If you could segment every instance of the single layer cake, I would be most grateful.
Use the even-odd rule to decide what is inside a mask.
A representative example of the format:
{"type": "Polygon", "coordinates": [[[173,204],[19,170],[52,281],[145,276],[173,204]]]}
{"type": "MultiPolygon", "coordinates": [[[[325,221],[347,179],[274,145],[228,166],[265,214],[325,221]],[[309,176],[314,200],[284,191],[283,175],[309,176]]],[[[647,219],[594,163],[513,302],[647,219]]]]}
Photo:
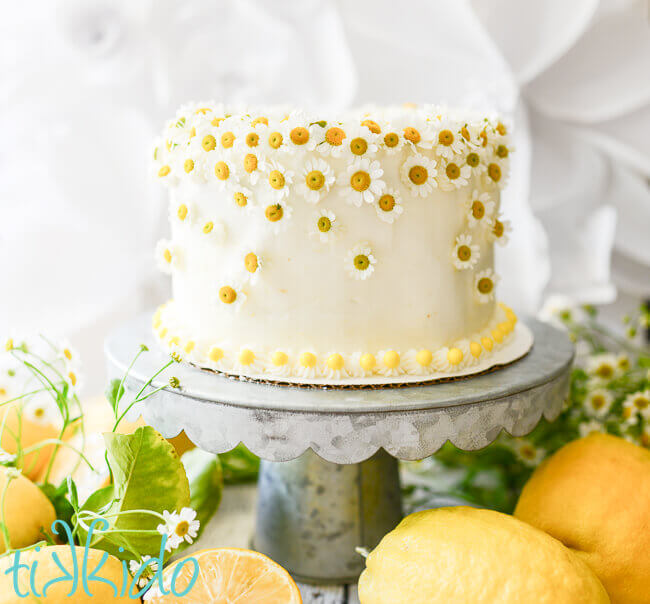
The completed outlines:
{"type": "Polygon", "coordinates": [[[499,212],[500,192],[508,176],[510,147],[507,128],[499,118],[432,106],[354,110],[335,116],[275,108],[240,109],[211,103],[185,105],[167,125],[154,150],[155,175],[169,189],[171,238],[158,243],[157,254],[160,267],[172,276],[173,298],[153,315],[154,334],[166,349],[197,365],[227,373],[280,381],[417,376],[452,374],[483,364],[512,337],[517,318],[507,306],[495,302],[494,243],[505,244],[510,226],[499,212]]]}

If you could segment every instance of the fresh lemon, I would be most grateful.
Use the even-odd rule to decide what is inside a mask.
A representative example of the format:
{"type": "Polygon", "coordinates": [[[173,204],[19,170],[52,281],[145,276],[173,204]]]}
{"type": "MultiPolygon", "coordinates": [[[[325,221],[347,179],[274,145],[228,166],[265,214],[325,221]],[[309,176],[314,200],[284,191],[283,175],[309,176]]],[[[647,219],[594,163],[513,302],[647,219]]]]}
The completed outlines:
{"type": "MultiPolygon", "coordinates": [[[[74,576],[75,566],[79,575],[82,571],[84,559],[84,547],[74,547],[75,560],[73,560],[73,549],[68,545],[43,547],[38,552],[35,549],[21,552],[19,560],[21,567],[17,572],[17,583],[21,596],[16,592],[14,582],[14,573],[4,574],[14,563],[14,554],[0,559],[0,604],[19,604],[23,602],[40,602],[46,604],[96,604],[135,603],[140,600],[129,598],[126,592],[130,585],[124,588],[125,594],[120,596],[123,586],[123,573],[120,561],[112,556],[108,556],[104,564],[98,567],[104,552],[96,549],[88,549],[86,576],[88,580],[88,591],[92,597],[84,590],[82,577],[78,576],[78,581],[73,594],[69,595],[73,588],[72,579],[53,583],[47,589],[45,596],[42,596],[43,588],[48,582],[66,575],[57,564],[57,559],[70,576],[74,576]],[[95,576],[110,581],[113,585],[89,578],[96,568],[95,576]],[[30,584],[30,570],[35,567],[33,584],[30,584]],[[112,585],[118,589],[116,593],[112,585]],[[35,590],[40,596],[35,596],[35,590]]],[[[136,586],[132,593],[136,594],[139,590],[136,586]]]]}
{"type": "Polygon", "coordinates": [[[594,434],[564,446],[538,468],[524,488],[515,511],[517,517],[547,532],[574,550],[579,557],[591,566],[607,590],[613,602],[623,604],[650,602],[650,451],[611,435],[594,434]]]}
{"type": "Polygon", "coordinates": [[[510,516],[496,512],[465,507],[451,507],[419,512],[408,516],[391,532],[387,534],[367,558],[366,567],[359,580],[359,596],[361,604],[504,604],[608,604],[609,599],[602,585],[587,565],[571,551],[554,538],[510,516]]]}
{"type": "Polygon", "coordinates": [[[177,593],[181,593],[186,589],[195,572],[195,564],[187,563],[189,558],[194,558],[198,564],[199,570],[198,579],[186,596],[178,597],[172,593],[147,600],[152,604],[227,604],[233,602],[240,604],[301,604],[302,600],[297,586],[286,570],[264,555],[254,551],[231,548],[222,548],[200,551],[178,560],[164,570],[163,577],[167,583],[171,580],[177,565],[183,564],[172,587],[177,593]]]}
{"type": "MultiPolygon", "coordinates": [[[[50,533],[51,525],[56,519],[56,514],[53,505],[40,489],[27,478],[20,474],[11,479],[8,485],[9,473],[14,470],[0,465],[0,500],[4,495],[4,505],[0,510],[0,521],[3,521],[8,532],[10,545],[14,549],[26,547],[35,543],[44,538],[44,533],[50,533]]],[[[0,553],[4,552],[7,548],[1,531],[0,534],[0,553]]]]}

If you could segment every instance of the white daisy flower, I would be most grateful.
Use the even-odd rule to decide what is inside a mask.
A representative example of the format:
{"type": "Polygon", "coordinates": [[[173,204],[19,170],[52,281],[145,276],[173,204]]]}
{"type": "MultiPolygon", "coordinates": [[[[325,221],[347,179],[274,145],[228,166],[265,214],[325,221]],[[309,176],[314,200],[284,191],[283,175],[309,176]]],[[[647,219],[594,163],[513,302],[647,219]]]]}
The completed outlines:
{"type": "Polygon", "coordinates": [[[481,137],[481,132],[485,127],[485,122],[478,120],[469,120],[462,125],[460,129],[460,133],[463,140],[466,145],[473,149],[482,148],[483,141],[481,137]]]}
{"type": "Polygon", "coordinates": [[[416,147],[426,149],[432,149],[434,145],[435,134],[435,129],[434,124],[417,113],[413,112],[408,118],[401,120],[402,124],[401,133],[403,138],[410,144],[416,147]]]}
{"type": "Polygon", "coordinates": [[[277,235],[287,229],[290,223],[293,209],[285,200],[278,200],[278,201],[267,206],[264,210],[264,217],[267,224],[271,229],[273,233],[277,235]]]}
{"type": "Polygon", "coordinates": [[[546,454],[545,450],[536,446],[531,442],[526,439],[520,438],[516,438],[513,444],[513,449],[518,459],[528,466],[535,467],[539,465],[543,460],[546,454]]]}
{"type": "Polygon", "coordinates": [[[616,355],[608,353],[593,355],[587,358],[586,365],[586,370],[588,374],[603,381],[608,381],[619,376],[620,372],[618,362],[616,355]]]}
{"type": "Polygon", "coordinates": [[[340,158],[347,146],[348,136],[341,123],[327,123],[327,125],[319,131],[316,131],[316,136],[318,136],[318,142],[315,148],[318,152],[325,156],[330,156],[334,158],[340,158]]]}
{"type": "Polygon", "coordinates": [[[459,165],[463,164],[469,167],[472,174],[478,176],[485,174],[487,169],[485,150],[480,147],[475,148],[469,147],[462,154],[462,159],[459,165]]]}
{"type": "Polygon", "coordinates": [[[365,280],[373,274],[377,261],[373,254],[369,245],[365,243],[360,243],[348,251],[345,260],[345,266],[346,270],[350,276],[357,280],[365,280]]]}
{"type": "Polygon", "coordinates": [[[207,220],[200,225],[201,231],[205,237],[213,243],[222,244],[226,241],[227,236],[227,232],[225,224],[222,221],[214,219],[216,220],[207,220]]]}
{"type": "Polygon", "coordinates": [[[329,191],[336,179],[333,171],[327,162],[321,159],[311,159],[306,162],[302,171],[302,175],[298,180],[296,187],[296,192],[304,198],[308,202],[314,204],[318,203],[329,191]]]}
{"type": "Polygon", "coordinates": [[[455,245],[451,253],[452,262],[458,270],[464,270],[473,268],[477,263],[480,258],[479,246],[472,243],[472,236],[468,234],[461,234],[456,238],[455,245]]]}
{"type": "MultiPolygon", "coordinates": [[[[379,134],[371,131],[368,126],[361,124],[355,124],[347,129],[347,137],[344,142],[345,154],[350,157],[357,157],[374,155],[378,149],[378,143],[380,139],[379,134]]],[[[376,125],[377,129],[380,126],[376,125]]]]}
{"type": "Polygon", "coordinates": [[[356,352],[352,354],[348,370],[353,377],[366,377],[374,374],[377,368],[377,359],[372,353],[366,353],[356,352]]]}
{"type": "Polygon", "coordinates": [[[324,356],[321,374],[330,379],[338,380],[347,378],[350,374],[346,366],[347,365],[346,360],[340,353],[330,353],[324,356]]]}
{"type": "Polygon", "coordinates": [[[251,285],[255,285],[259,279],[261,273],[266,263],[260,252],[256,248],[250,247],[245,249],[243,256],[243,267],[246,278],[251,285]]]}
{"type": "Polygon", "coordinates": [[[226,371],[232,364],[227,351],[230,350],[230,346],[226,343],[218,343],[220,344],[215,344],[208,347],[206,352],[205,363],[207,367],[220,371],[226,371]]]}
{"type": "Polygon", "coordinates": [[[491,199],[490,195],[486,192],[482,193],[475,189],[466,204],[468,220],[468,224],[471,229],[477,226],[488,229],[492,224],[496,204],[491,199]]]}
{"type": "Polygon", "coordinates": [[[578,427],[579,433],[581,437],[585,437],[595,433],[607,433],[605,426],[599,421],[595,419],[591,419],[591,420],[580,423],[578,427]]]}
{"type": "Polygon", "coordinates": [[[173,270],[178,270],[181,266],[181,256],[179,248],[173,244],[170,240],[162,239],[157,242],[155,250],[155,254],[158,268],[165,274],[171,274],[173,270]]]}
{"type": "Polygon", "coordinates": [[[603,417],[607,415],[613,402],[613,396],[607,389],[596,389],[588,394],[584,402],[584,406],[588,414],[592,417],[603,417]]]}
{"type": "Polygon", "coordinates": [[[63,340],[56,345],[66,368],[69,368],[77,370],[81,367],[81,356],[68,340],[63,340]]]}
{"type": "Polygon", "coordinates": [[[259,374],[263,373],[263,357],[260,353],[256,354],[250,347],[242,347],[236,355],[234,355],[233,364],[233,369],[239,372],[249,374],[259,374]]]}
{"type": "Polygon", "coordinates": [[[290,193],[290,187],[293,182],[293,177],[294,173],[286,167],[274,160],[270,160],[266,166],[266,171],[264,176],[268,190],[272,192],[274,197],[279,200],[287,197],[290,193]]]}
{"type": "Polygon", "coordinates": [[[0,465],[4,465],[13,463],[16,459],[17,456],[8,452],[1,448],[0,449],[0,465]]]}
{"type": "Polygon", "coordinates": [[[159,585],[157,581],[152,584],[152,585],[146,592],[142,597],[144,602],[148,602],[165,596],[163,595],[171,593],[171,588],[172,576],[170,575],[163,579],[163,586],[164,594],[161,590],[159,585]]]}
{"type": "Polygon", "coordinates": [[[460,164],[453,160],[442,162],[440,168],[437,179],[440,187],[443,191],[451,191],[456,190],[468,185],[471,174],[471,170],[469,166],[465,164],[460,164]]]}
{"type": "Polygon", "coordinates": [[[287,118],[286,123],[286,129],[288,136],[287,147],[291,147],[288,151],[292,152],[297,149],[313,150],[322,138],[322,126],[315,122],[314,119],[301,112],[291,112],[287,118]]]}
{"type": "Polygon", "coordinates": [[[199,218],[196,204],[195,204],[187,200],[178,200],[173,197],[170,206],[170,210],[169,217],[172,222],[177,221],[185,225],[192,225],[199,218]]]}
{"type": "Polygon", "coordinates": [[[298,357],[296,365],[296,371],[302,378],[312,379],[318,376],[318,358],[312,351],[302,351],[298,357]]]}
{"type": "Polygon", "coordinates": [[[239,312],[247,297],[243,289],[243,280],[238,277],[233,277],[225,279],[218,285],[216,294],[216,303],[219,308],[225,308],[229,309],[233,312],[239,312]]]}
{"type": "Polygon", "coordinates": [[[434,361],[434,356],[432,351],[428,349],[409,349],[404,356],[404,367],[407,373],[411,375],[426,375],[436,372],[436,367],[434,361]]]}
{"type": "Polygon", "coordinates": [[[188,148],[187,152],[178,156],[173,161],[173,172],[183,178],[187,178],[196,183],[203,183],[207,181],[206,172],[205,153],[188,148]]]}
{"type": "Polygon", "coordinates": [[[491,242],[495,242],[502,246],[506,245],[509,239],[508,235],[512,229],[510,223],[510,221],[502,219],[500,215],[492,220],[488,238],[491,242]]]}
{"type": "Polygon", "coordinates": [[[262,151],[268,156],[273,157],[280,153],[289,154],[293,154],[298,147],[291,142],[289,125],[287,121],[278,123],[274,123],[272,127],[269,127],[265,137],[262,139],[262,151]]]}
{"type": "Polygon", "coordinates": [[[638,413],[646,419],[650,419],[650,390],[639,391],[628,395],[624,400],[623,405],[623,409],[631,409],[631,416],[638,413]]]}
{"type": "Polygon", "coordinates": [[[313,215],[311,225],[309,231],[310,236],[318,238],[323,243],[334,241],[338,236],[342,230],[342,226],[338,220],[334,212],[328,209],[322,208],[313,215]]]}
{"type": "Polygon", "coordinates": [[[382,131],[379,138],[382,148],[387,155],[393,155],[401,152],[406,143],[406,140],[400,130],[388,124],[382,131]]]}
{"type": "Polygon", "coordinates": [[[436,162],[420,154],[410,154],[402,165],[400,169],[401,180],[408,188],[412,194],[424,197],[428,196],[438,185],[436,179],[437,172],[436,167],[436,162]]]}
{"type": "Polygon", "coordinates": [[[238,186],[233,190],[232,199],[236,206],[248,215],[252,215],[256,206],[252,190],[242,186],[238,186]]]}
{"type": "Polygon", "coordinates": [[[474,282],[474,289],[480,304],[485,304],[493,300],[495,296],[495,288],[499,278],[490,267],[477,273],[474,282]]]}
{"type": "Polygon", "coordinates": [[[148,555],[144,555],[140,560],[129,560],[129,569],[132,576],[136,575],[141,571],[140,577],[137,584],[141,589],[150,581],[152,576],[158,571],[158,560],[148,555]]]}
{"type": "Polygon", "coordinates": [[[383,169],[378,161],[372,161],[366,158],[356,160],[348,165],[347,169],[340,174],[338,178],[338,183],[341,187],[341,193],[351,205],[359,207],[364,203],[374,203],[379,196],[383,193],[386,188],[386,184],[381,178],[383,175],[383,169]]]}
{"type": "Polygon", "coordinates": [[[503,188],[507,182],[508,171],[509,169],[509,162],[498,161],[494,158],[488,158],[484,181],[488,184],[496,186],[499,188],[503,188]]]}
{"type": "Polygon", "coordinates": [[[173,551],[184,541],[191,544],[198,534],[200,523],[196,518],[196,511],[188,507],[182,509],[179,513],[164,511],[163,514],[164,523],[158,525],[157,530],[161,535],[168,537],[165,547],[165,551],[173,551]]]}
{"type": "Polygon", "coordinates": [[[236,138],[234,148],[243,153],[254,153],[256,154],[262,150],[265,146],[264,141],[268,139],[268,126],[263,123],[257,123],[255,126],[251,125],[246,128],[242,128],[242,134],[236,138]]]}
{"type": "Polygon", "coordinates": [[[210,157],[205,159],[208,166],[207,176],[211,183],[215,183],[220,191],[232,190],[238,185],[239,181],[236,158],[233,154],[225,152],[210,152],[210,157]]]}
{"type": "Polygon", "coordinates": [[[286,377],[291,375],[293,371],[293,366],[290,355],[287,352],[278,350],[268,354],[264,361],[264,365],[266,368],[266,372],[277,377],[286,377]]]}
{"type": "Polygon", "coordinates": [[[255,186],[265,174],[267,174],[269,170],[269,163],[265,155],[263,155],[261,151],[248,149],[247,152],[243,153],[237,163],[246,175],[251,186],[255,186]]]}
{"type": "Polygon", "coordinates": [[[392,377],[404,374],[405,371],[401,361],[401,356],[399,352],[395,350],[379,350],[377,358],[377,372],[382,375],[388,377],[392,377]]]}
{"type": "Polygon", "coordinates": [[[377,215],[384,222],[391,224],[403,213],[403,207],[401,201],[401,197],[399,193],[396,189],[387,189],[374,204],[377,215]]]}
{"type": "Polygon", "coordinates": [[[23,410],[25,417],[31,421],[40,425],[47,426],[58,426],[62,424],[61,414],[55,402],[49,392],[41,392],[30,397],[24,405],[23,410]]]}
{"type": "Polygon", "coordinates": [[[443,118],[433,123],[435,127],[434,134],[434,150],[439,156],[447,160],[451,160],[456,156],[461,154],[465,146],[457,123],[447,118],[443,118]]]}

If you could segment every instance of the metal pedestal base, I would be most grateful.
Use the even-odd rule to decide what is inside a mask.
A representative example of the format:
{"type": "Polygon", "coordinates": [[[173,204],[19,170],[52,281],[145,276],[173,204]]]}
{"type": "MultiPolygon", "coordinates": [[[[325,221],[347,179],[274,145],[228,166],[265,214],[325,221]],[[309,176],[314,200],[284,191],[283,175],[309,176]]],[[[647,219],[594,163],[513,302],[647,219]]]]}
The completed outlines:
{"type": "Polygon", "coordinates": [[[366,461],[356,464],[340,465],[325,461],[309,450],[298,458],[283,463],[263,461],[260,474],[256,532],[253,544],[255,549],[267,555],[282,565],[299,581],[317,584],[355,582],[364,567],[364,560],[354,549],[359,546],[374,548],[383,536],[395,527],[402,518],[401,499],[397,460],[382,450],[366,461]]]}

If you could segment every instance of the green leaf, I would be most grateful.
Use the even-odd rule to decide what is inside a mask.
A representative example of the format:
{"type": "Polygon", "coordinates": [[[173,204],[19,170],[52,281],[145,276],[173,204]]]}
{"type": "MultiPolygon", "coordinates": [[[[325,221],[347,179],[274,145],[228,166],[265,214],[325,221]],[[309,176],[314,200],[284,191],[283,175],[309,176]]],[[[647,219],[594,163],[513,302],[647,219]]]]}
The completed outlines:
{"type": "MultiPolygon", "coordinates": [[[[189,483],[190,493],[190,507],[197,512],[197,518],[200,522],[199,536],[220,505],[223,489],[223,473],[221,463],[218,456],[204,451],[198,448],[186,452],[181,459],[186,471],[189,483]]],[[[184,549],[188,544],[184,544],[178,549],[184,549]]]]}
{"type": "MultiPolygon", "coordinates": [[[[190,504],[189,483],[183,466],[172,445],[150,426],[139,428],[132,434],[104,433],[108,459],[115,483],[92,494],[82,508],[110,516],[109,520],[111,532],[93,538],[93,547],[106,550],[122,559],[129,559],[146,555],[156,556],[159,552],[161,537],[155,529],[162,520],[147,513],[120,514],[131,510],[150,510],[160,514],[164,511],[179,511],[190,504]],[[124,552],[117,551],[120,546],[124,548],[124,552]],[[132,530],[149,532],[131,533],[132,530]]],[[[82,543],[86,538],[85,531],[81,531],[82,543]]]]}
{"type": "Polygon", "coordinates": [[[222,465],[225,484],[237,484],[255,481],[258,475],[260,462],[259,458],[249,451],[243,444],[240,444],[229,452],[218,454],[222,465]]]}
{"type": "Polygon", "coordinates": [[[114,379],[109,382],[105,392],[105,395],[111,406],[114,411],[118,408],[118,405],[125,391],[120,379],[114,379]]]}
{"type": "Polygon", "coordinates": [[[57,519],[65,521],[68,525],[72,525],[72,519],[75,511],[68,498],[68,494],[67,481],[63,481],[58,487],[50,483],[39,485],[40,489],[50,501],[54,507],[57,519]]]}

